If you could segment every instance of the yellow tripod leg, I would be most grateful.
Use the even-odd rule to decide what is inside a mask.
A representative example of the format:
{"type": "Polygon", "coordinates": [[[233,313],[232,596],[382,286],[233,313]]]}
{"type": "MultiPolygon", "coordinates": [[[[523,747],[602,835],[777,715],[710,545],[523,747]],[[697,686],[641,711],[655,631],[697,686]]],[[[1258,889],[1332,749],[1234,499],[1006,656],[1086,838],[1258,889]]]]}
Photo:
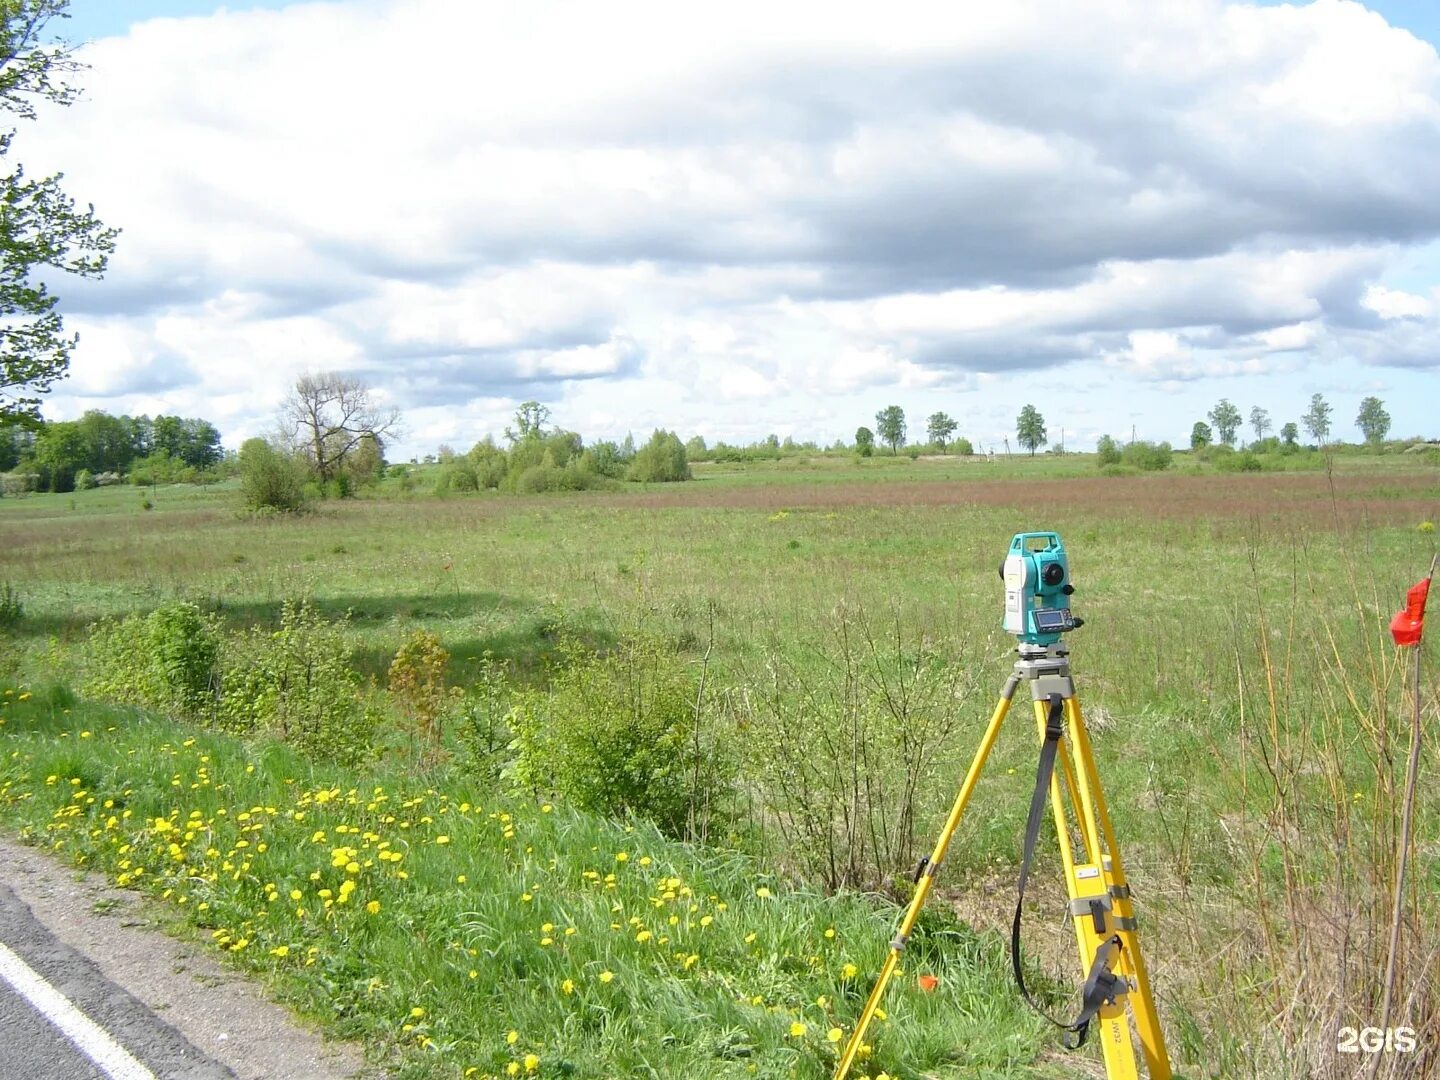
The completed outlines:
{"type": "Polygon", "coordinates": [[[1151,1080],[1171,1080],[1172,1071],[1140,946],[1133,904],[1120,853],[1104,796],[1078,699],[1072,697],[1067,703],[1067,723],[1069,739],[1080,766],[1082,801],[1097,820],[1106,851],[1098,861],[1111,903],[1111,923],[1122,944],[1120,968],[1134,985],[1129,997],[1137,1035],[1145,1061],[1147,1073],[1151,1080]]]}
{"type": "Polygon", "coordinates": [[[1020,679],[1019,675],[1012,675],[1006,683],[931,856],[921,869],[916,890],[891,946],[891,950],[878,976],[864,1007],[837,1063],[833,1080],[845,1080],[861,1049],[866,1031],[872,1021],[933,885],[934,877],[943,860],[988,757],[994,745],[1020,679]]]}
{"type": "MultiPolygon", "coordinates": [[[[1091,805],[1083,767],[1077,770],[1071,759],[1073,748],[1063,737],[1057,750],[1057,767],[1051,775],[1050,800],[1083,972],[1088,972],[1098,951],[1111,936],[1105,880],[1102,871],[1096,824],[1086,812],[1091,805]],[[1062,787],[1062,777],[1073,807],[1085,849],[1083,862],[1076,862],[1062,787]],[[1097,927],[1089,912],[1091,901],[1106,903],[1103,926],[1097,927]]],[[[1093,1021],[1104,1052],[1108,1080],[1138,1080],[1139,1075],[1122,994],[1115,1003],[1103,1006],[1093,1021]]],[[[1045,736],[1049,709],[1048,697],[1037,696],[1047,688],[1042,684],[1036,690],[1035,713],[1042,742],[1045,736]]],[[[1072,698],[1065,698],[1067,715],[1072,698]]]]}

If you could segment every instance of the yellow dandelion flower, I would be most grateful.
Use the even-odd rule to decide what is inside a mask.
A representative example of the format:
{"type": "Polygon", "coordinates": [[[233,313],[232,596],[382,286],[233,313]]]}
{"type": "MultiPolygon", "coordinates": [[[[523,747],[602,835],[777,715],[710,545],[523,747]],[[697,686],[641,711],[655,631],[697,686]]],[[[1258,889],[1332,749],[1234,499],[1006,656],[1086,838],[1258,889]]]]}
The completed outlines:
{"type": "Polygon", "coordinates": [[[411,1018],[418,1019],[423,1018],[426,1014],[424,1008],[416,1006],[412,1008],[409,1014],[411,1018]]]}
{"type": "Polygon", "coordinates": [[[841,1028],[833,1027],[827,1031],[826,1038],[829,1043],[839,1043],[843,1037],[843,1032],[841,1028]]]}
{"type": "Polygon", "coordinates": [[[524,1059],[524,1067],[526,1072],[534,1072],[538,1070],[540,1062],[539,1057],[535,1054],[531,1053],[526,1055],[524,1059]]]}
{"type": "Polygon", "coordinates": [[[848,980],[854,978],[858,973],[858,969],[856,965],[852,963],[845,963],[841,970],[841,979],[848,980]]]}
{"type": "Polygon", "coordinates": [[[519,1038],[518,1030],[511,1029],[513,1030],[508,1031],[505,1038],[507,1045],[514,1045],[518,1042],[519,1038]]]}
{"type": "Polygon", "coordinates": [[[804,1037],[808,1029],[806,1024],[800,1021],[795,1021],[791,1023],[789,1030],[789,1036],[796,1038],[804,1037]]]}
{"type": "Polygon", "coordinates": [[[613,972],[607,970],[601,972],[598,977],[602,983],[607,984],[611,982],[614,978],[613,972]]]}
{"type": "Polygon", "coordinates": [[[761,899],[767,899],[771,897],[771,891],[766,887],[763,886],[756,889],[755,895],[761,899]]]}
{"type": "Polygon", "coordinates": [[[450,843],[450,837],[447,835],[440,835],[435,838],[435,843],[438,845],[445,845],[450,843]]]}
{"type": "Polygon", "coordinates": [[[507,1064],[505,1071],[507,1076],[517,1076],[521,1070],[520,1062],[512,1061],[507,1064]]]}
{"type": "Polygon", "coordinates": [[[377,900],[371,900],[365,905],[365,909],[371,916],[379,913],[381,909],[381,903],[377,900]]]}
{"type": "Polygon", "coordinates": [[[575,989],[575,984],[572,979],[567,979],[562,982],[561,987],[562,993],[569,995],[573,993],[575,989]]]}
{"type": "Polygon", "coordinates": [[[628,852],[622,851],[615,854],[615,862],[622,863],[628,861],[629,857],[628,852]]]}

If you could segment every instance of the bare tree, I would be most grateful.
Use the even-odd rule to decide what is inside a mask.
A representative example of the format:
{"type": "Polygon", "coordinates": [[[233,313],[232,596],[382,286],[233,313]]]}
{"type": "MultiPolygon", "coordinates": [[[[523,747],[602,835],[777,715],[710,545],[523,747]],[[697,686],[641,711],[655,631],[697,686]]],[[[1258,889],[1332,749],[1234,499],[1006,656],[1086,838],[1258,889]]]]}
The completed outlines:
{"type": "Polygon", "coordinates": [[[305,374],[298,379],[293,390],[282,405],[282,421],[297,450],[306,457],[321,483],[327,482],[337,475],[364,440],[370,436],[382,440],[396,433],[399,425],[399,411],[374,403],[370,387],[360,380],[333,373],[305,374]]]}

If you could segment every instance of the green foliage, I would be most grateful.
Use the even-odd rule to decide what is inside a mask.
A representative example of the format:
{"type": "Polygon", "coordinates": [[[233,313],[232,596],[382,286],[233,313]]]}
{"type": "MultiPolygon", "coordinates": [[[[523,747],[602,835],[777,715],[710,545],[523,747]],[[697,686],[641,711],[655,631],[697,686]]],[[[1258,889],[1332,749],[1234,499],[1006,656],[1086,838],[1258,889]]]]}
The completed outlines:
{"type": "Polygon", "coordinates": [[[684,446],[674,433],[662,430],[656,430],[646,445],[638,450],[628,472],[629,480],[645,483],[683,481],[692,479],[692,474],[687,460],[684,446]]]}
{"type": "Polygon", "coordinates": [[[861,456],[869,457],[873,452],[875,437],[873,432],[867,427],[860,426],[855,433],[855,449],[861,456]]]}
{"type": "Polygon", "coordinates": [[[1266,434],[1273,426],[1269,416],[1268,411],[1258,406],[1251,408],[1250,417],[1250,422],[1255,434],[1257,441],[1265,438],[1266,434]]]}
{"type": "Polygon", "coordinates": [[[100,622],[91,627],[90,644],[93,673],[87,690],[96,696],[126,703],[140,704],[191,718],[208,717],[213,708],[219,679],[220,635],[218,621],[190,603],[178,602],[159,607],[147,615],[100,622]]]}
{"type": "Polygon", "coordinates": [[[898,452],[898,446],[904,442],[906,437],[906,421],[903,409],[897,405],[890,405],[876,413],[876,433],[879,439],[890,446],[893,454],[898,452]]]}
{"type": "Polygon", "coordinates": [[[223,729],[240,734],[263,732],[277,736],[308,755],[355,763],[371,757],[382,714],[364,698],[362,680],[348,663],[352,647],[341,627],[325,619],[308,601],[286,601],[283,605],[279,630],[257,627],[227,643],[219,704],[215,719],[223,729]]]}
{"type": "Polygon", "coordinates": [[[275,448],[263,438],[251,438],[241,448],[239,458],[242,497],[249,509],[291,512],[301,509],[305,504],[303,473],[299,463],[291,456],[275,448]]]}
{"type": "Polygon", "coordinates": [[[881,629],[844,605],[836,609],[822,637],[803,650],[773,642],[763,652],[759,671],[745,673],[747,692],[727,698],[740,739],[744,774],[753,779],[771,825],[783,840],[781,851],[808,878],[831,890],[860,887],[888,878],[898,866],[913,866],[917,853],[916,821],[928,819],[948,797],[959,762],[953,755],[963,719],[954,704],[976,690],[976,668],[929,640],[925,633],[899,624],[881,629]]]}
{"type": "Polygon", "coordinates": [[[1309,408],[1302,418],[1302,422],[1307,430],[1318,444],[1323,444],[1330,434],[1332,408],[1325,400],[1322,394],[1316,393],[1312,395],[1309,408]]]}
{"type": "Polygon", "coordinates": [[[563,643],[548,691],[522,690],[514,697],[508,720],[515,733],[517,779],[534,790],[555,792],[578,808],[612,816],[636,816],[648,819],[671,835],[683,835],[698,809],[716,804],[725,788],[724,754],[710,740],[697,738],[697,685],[681,660],[654,636],[634,634],[612,652],[597,656],[573,640],[563,643]]]}
{"type": "Polygon", "coordinates": [[[1047,432],[1043,417],[1033,405],[1026,404],[1017,418],[1017,442],[1021,447],[1029,450],[1032,456],[1038,448],[1048,443],[1047,432]]]}
{"type": "Polygon", "coordinates": [[[935,445],[943,452],[946,446],[958,428],[958,422],[943,412],[937,411],[927,419],[927,434],[931,443],[935,445]]]}
{"type": "Polygon", "coordinates": [[[1211,444],[1213,440],[1213,433],[1210,425],[1202,421],[1198,421],[1193,425],[1190,440],[1191,450],[1199,450],[1211,444]]]}
{"type": "Polygon", "coordinates": [[[1119,464],[1121,460],[1121,452],[1115,441],[1109,434],[1101,436],[1097,443],[1096,461],[1099,467],[1103,469],[1107,466],[1119,464]]]}
{"type": "Polygon", "coordinates": [[[458,719],[457,736],[466,769],[484,782],[493,783],[499,780],[511,761],[514,736],[509,723],[511,690],[508,680],[508,667],[486,651],[471,675],[468,686],[455,705],[458,719]]]}
{"type": "Polygon", "coordinates": [[[1286,447],[1296,447],[1298,444],[1299,430],[1297,426],[1294,422],[1287,422],[1282,427],[1280,431],[1280,437],[1286,447]]]}
{"type": "Polygon", "coordinates": [[[24,607],[19,592],[8,582],[0,583],[0,628],[9,629],[17,625],[24,616],[24,607]]]}
{"type": "Polygon", "coordinates": [[[973,445],[969,439],[965,437],[961,437],[956,439],[953,445],[953,449],[956,454],[962,456],[969,456],[974,454],[974,450],[973,445]]]}
{"type": "Polygon", "coordinates": [[[1210,461],[1217,471],[1229,473],[1238,472],[1263,472],[1265,467],[1261,459],[1248,450],[1241,452],[1233,452],[1215,455],[1210,461]]]}
{"type": "Polygon", "coordinates": [[[1172,448],[1167,441],[1157,444],[1142,440],[1129,443],[1123,450],[1120,456],[1122,463],[1133,466],[1143,471],[1160,471],[1169,467],[1173,458],[1172,448]]]}
{"type": "Polygon", "coordinates": [[[1243,418],[1238,408],[1227,398],[1222,398],[1208,415],[1222,444],[1233,447],[1243,418]]]}
{"type": "Polygon", "coordinates": [[[1391,419],[1381,400],[1373,396],[1368,396],[1361,401],[1355,424],[1362,432],[1366,442],[1377,446],[1383,441],[1391,426],[1391,419]]]}
{"type": "MultiPolygon", "coordinates": [[[[66,373],[76,337],[66,335],[55,297],[47,288],[57,271],[87,278],[101,277],[119,232],[105,227],[90,208],[81,212],[60,186],[61,174],[30,180],[17,162],[0,175],[0,316],[0,325],[6,327],[0,352],[0,419],[21,417],[38,422],[40,396],[66,373]]],[[[46,44],[49,21],[64,16],[68,0],[8,0],[0,6],[0,111],[22,119],[36,119],[38,102],[69,105],[79,92],[66,81],[80,69],[68,44],[46,44]]],[[[0,159],[9,157],[16,131],[0,123],[0,159]]],[[[58,487],[51,490],[67,490],[73,468],[58,487]]]]}

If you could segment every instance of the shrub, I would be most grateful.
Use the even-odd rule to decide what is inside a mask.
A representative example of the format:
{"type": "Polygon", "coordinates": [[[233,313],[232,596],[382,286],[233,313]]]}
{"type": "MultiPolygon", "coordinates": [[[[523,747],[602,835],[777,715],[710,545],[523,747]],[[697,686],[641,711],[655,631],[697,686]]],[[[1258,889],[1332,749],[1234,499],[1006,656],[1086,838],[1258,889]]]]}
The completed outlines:
{"type": "Polygon", "coordinates": [[[727,774],[716,748],[697,737],[697,686],[681,661],[659,641],[646,635],[628,638],[612,653],[594,656],[573,640],[562,644],[549,691],[523,690],[513,697],[508,720],[515,733],[515,777],[535,790],[553,790],[578,808],[612,816],[636,815],[650,820],[672,835],[683,835],[720,800],[727,774]]]}
{"type": "Polygon", "coordinates": [[[24,611],[23,604],[18,593],[8,581],[0,584],[0,627],[8,628],[17,625],[23,617],[24,611]]]}
{"type": "Polygon", "coordinates": [[[445,683],[445,675],[450,653],[442,647],[437,634],[417,628],[397,652],[388,670],[388,686],[393,699],[408,722],[413,752],[417,735],[432,753],[439,751],[443,730],[443,717],[453,698],[445,683]]]}
{"type": "Polygon", "coordinates": [[[1097,444],[1097,464],[1102,470],[1107,466],[1120,464],[1121,458],[1121,452],[1114,439],[1108,435],[1102,435],[1097,444]]]}
{"type": "Polygon", "coordinates": [[[88,686],[89,693],[114,700],[147,706],[193,718],[207,718],[214,707],[219,676],[220,634],[218,620],[201,612],[195,605],[181,602],[163,606],[144,616],[132,615],[119,621],[107,620],[91,627],[90,649],[94,671],[88,686]]]}
{"type": "Polygon", "coordinates": [[[232,643],[224,670],[218,716],[220,726],[234,733],[270,732],[305,753],[355,764],[371,756],[380,714],[362,698],[362,679],[347,663],[351,649],[339,627],[327,620],[304,600],[284,602],[278,631],[258,627],[232,643]]]}
{"type": "Polygon", "coordinates": [[[91,490],[98,486],[95,476],[89,469],[82,469],[75,475],[75,486],[76,490],[91,490]]]}
{"type": "Polygon", "coordinates": [[[244,442],[239,454],[239,460],[242,496],[247,506],[254,510],[268,509],[284,512],[297,511],[305,505],[302,466],[293,457],[278,450],[263,438],[253,438],[244,442]]]}
{"type": "Polygon", "coordinates": [[[1214,457],[1213,464],[1218,471],[1227,473],[1242,472],[1259,472],[1264,470],[1264,465],[1260,458],[1246,450],[1245,452],[1224,454],[1214,457]]]}
{"type": "Polygon", "coordinates": [[[472,683],[456,703],[458,741],[468,769],[482,781],[498,781],[510,763],[514,734],[509,725],[510,709],[510,688],[507,682],[505,665],[487,652],[482,658],[472,683]]]}
{"type": "Polygon", "coordinates": [[[953,452],[958,455],[963,456],[970,456],[974,454],[973,445],[969,439],[964,437],[959,437],[953,444],[953,452]]]}
{"type": "Polygon", "coordinates": [[[693,479],[684,446],[674,433],[657,429],[647,444],[637,452],[628,472],[629,480],[646,483],[682,481],[693,479]]]}
{"type": "Polygon", "coordinates": [[[1136,441],[1127,445],[1120,454],[1122,463],[1147,471],[1162,471],[1170,466],[1173,456],[1173,451],[1168,441],[1156,444],[1145,441],[1136,441]]]}

